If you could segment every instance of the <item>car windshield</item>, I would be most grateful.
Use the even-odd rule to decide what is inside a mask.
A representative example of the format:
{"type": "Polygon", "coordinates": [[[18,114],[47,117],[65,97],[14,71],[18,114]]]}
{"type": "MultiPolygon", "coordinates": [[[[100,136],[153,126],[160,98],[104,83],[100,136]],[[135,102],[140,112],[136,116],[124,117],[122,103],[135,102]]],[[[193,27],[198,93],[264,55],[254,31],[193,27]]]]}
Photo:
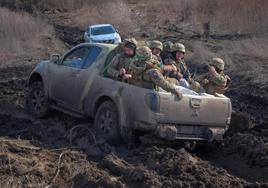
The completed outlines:
{"type": "Polygon", "coordinates": [[[105,26],[101,27],[95,27],[91,29],[91,34],[94,35],[99,35],[110,34],[115,33],[115,29],[111,26],[105,26]]]}

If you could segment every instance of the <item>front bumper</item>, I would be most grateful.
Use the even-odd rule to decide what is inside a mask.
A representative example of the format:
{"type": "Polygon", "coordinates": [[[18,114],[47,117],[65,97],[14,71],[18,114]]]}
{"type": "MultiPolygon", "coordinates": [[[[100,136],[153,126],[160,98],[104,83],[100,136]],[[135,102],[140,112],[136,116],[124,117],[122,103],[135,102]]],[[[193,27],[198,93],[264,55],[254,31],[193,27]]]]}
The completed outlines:
{"type": "Polygon", "coordinates": [[[115,39],[111,39],[107,40],[91,40],[91,42],[96,43],[102,43],[111,44],[115,44],[115,42],[116,44],[115,39]]]}

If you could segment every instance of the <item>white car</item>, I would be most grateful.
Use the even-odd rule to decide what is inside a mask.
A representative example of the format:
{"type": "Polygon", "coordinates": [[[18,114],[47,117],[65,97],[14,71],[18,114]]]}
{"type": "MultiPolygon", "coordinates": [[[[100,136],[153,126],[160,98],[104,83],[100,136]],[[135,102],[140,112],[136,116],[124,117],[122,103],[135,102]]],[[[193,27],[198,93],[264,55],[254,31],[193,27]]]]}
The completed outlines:
{"type": "Polygon", "coordinates": [[[84,34],[84,39],[86,42],[95,43],[102,43],[117,44],[121,43],[121,37],[115,28],[110,24],[99,24],[97,25],[93,25],[89,26],[84,34]]]}

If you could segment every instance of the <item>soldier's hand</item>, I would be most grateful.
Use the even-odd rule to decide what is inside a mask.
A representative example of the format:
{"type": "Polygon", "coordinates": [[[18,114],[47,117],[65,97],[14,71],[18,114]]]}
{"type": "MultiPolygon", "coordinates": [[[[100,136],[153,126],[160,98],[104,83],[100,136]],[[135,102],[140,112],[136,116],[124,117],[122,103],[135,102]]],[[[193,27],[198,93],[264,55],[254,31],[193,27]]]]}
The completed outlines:
{"type": "Polygon", "coordinates": [[[166,66],[167,65],[173,65],[177,63],[173,60],[171,59],[167,61],[165,61],[166,66]]]}
{"type": "Polygon", "coordinates": [[[126,70],[123,68],[122,67],[119,71],[119,75],[122,76],[126,74],[126,70]]]}
{"type": "Polygon", "coordinates": [[[172,71],[177,72],[178,71],[177,67],[173,64],[170,66],[172,67],[172,71]]]}
{"type": "Polygon", "coordinates": [[[133,77],[132,76],[131,74],[124,74],[123,76],[123,80],[127,80],[133,77]]]}
{"type": "Polygon", "coordinates": [[[181,90],[176,89],[175,93],[179,100],[181,100],[183,98],[183,94],[179,91],[181,90]]]}
{"type": "Polygon", "coordinates": [[[205,80],[202,80],[201,84],[203,85],[207,85],[209,82],[209,80],[207,79],[203,79],[205,80]]]}
{"type": "Polygon", "coordinates": [[[146,63],[146,68],[149,69],[154,68],[154,65],[151,63],[146,63]]]}
{"type": "Polygon", "coordinates": [[[213,72],[216,72],[216,70],[214,66],[210,66],[210,69],[209,70],[213,72]]]}

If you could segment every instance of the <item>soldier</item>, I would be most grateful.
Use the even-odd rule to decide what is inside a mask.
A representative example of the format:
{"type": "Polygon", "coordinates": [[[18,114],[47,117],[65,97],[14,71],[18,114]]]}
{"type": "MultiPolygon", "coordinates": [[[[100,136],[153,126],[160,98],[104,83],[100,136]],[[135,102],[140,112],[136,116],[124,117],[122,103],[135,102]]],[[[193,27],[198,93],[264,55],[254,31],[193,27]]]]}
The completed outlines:
{"type": "Polygon", "coordinates": [[[207,93],[215,95],[216,93],[223,94],[228,88],[230,84],[231,80],[228,75],[225,75],[223,71],[224,71],[224,62],[221,58],[217,58],[217,57],[212,59],[212,63],[210,65],[209,71],[201,83],[202,87],[203,86],[207,93]]]}
{"type": "MultiPolygon", "coordinates": [[[[163,50],[163,45],[160,41],[156,40],[154,40],[150,42],[149,48],[151,49],[153,55],[153,59],[154,57],[161,65],[163,69],[164,73],[169,72],[175,71],[177,70],[175,66],[173,65],[169,66],[164,65],[161,57],[161,53],[163,50]]],[[[164,78],[170,83],[172,84],[179,85],[179,82],[177,80],[170,78],[166,78],[168,77],[164,78]]],[[[165,45],[170,45],[165,47],[167,48],[170,47],[171,50],[171,46],[169,46],[174,43],[169,43],[165,45]]]]}
{"type": "Polygon", "coordinates": [[[163,63],[161,57],[161,53],[163,50],[163,46],[162,42],[161,42],[157,40],[154,40],[150,42],[149,47],[151,49],[152,53],[157,59],[159,62],[163,63]]]}
{"type": "Polygon", "coordinates": [[[140,86],[151,89],[153,89],[157,86],[160,87],[165,90],[174,94],[180,99],[183,97],[181,92],[168,82],[165,80],[163,75],[162,74],[162,64],[154,59],[152,56],[152,54],[151,50],[147,47],[142,47],[138,48],[135,56],[133,60],[130,64],[130,72],[131,70],[133,76],[132,80],[132,84],[140,86]]]}
{"type": "Polygon", "coordinates": [[[185,52],[185,47],[183,44],[179,43],[175,43],[172,47],[172,54],[173,58],[171,58],[164,60],[166,65],[169,66],[170,66],[170,70],[173,69],[173,71],[166,72],[166,74],[165,75],[171,78],[174,78],[178,80],[181,86],[192,89],[193,90],[199,93],[200,91],[201,93],[202,89],[199,83],[193,80],[187,65],[186,64],[184,60],[185,52]],[[175,64],[176,69],[175,71],[174,66],[175,64]]]}
{"type": "Polygon", "coordinates": [[[171,51],[172,51],[172,49],[173,43],[171,41],[167,41],[163,43],[163,52],[162,50],[161,56],[162,60],[164,63],[165,64],[164,60],[170,61],[168,60],[173,59],[171,51]]]}
{"type": "Polygon", "coordinates": [[[137,48],[137,41],[134,39],[136,38],[128,38],[130,39],[125,39],[123,43],[123,51],[115,56],[107,69],[107,72],[109,76],[117,80],[127,80],[131,78],[131,75],[127,73],[131,59],[135,56],[136,46],[137,48]]]}

